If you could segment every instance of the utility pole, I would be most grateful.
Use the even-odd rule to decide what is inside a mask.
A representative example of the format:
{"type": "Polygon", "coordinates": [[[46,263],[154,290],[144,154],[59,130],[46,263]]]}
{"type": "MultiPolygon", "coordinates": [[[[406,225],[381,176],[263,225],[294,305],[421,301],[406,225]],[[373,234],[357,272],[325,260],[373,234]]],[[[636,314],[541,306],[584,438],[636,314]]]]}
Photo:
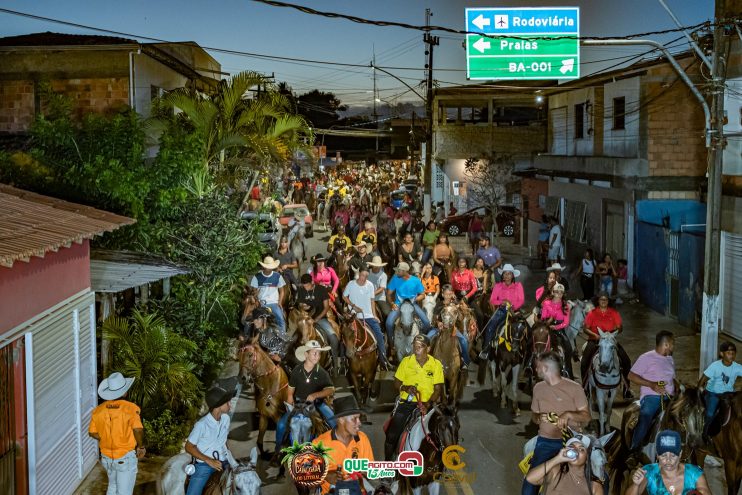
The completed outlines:
{"type": "MultiPolygon", "coordinates": [[[[424,34],[424,41],[426,45],[426,49],[427,61],[425,67],[427,70],[427,91],[425,103],[426,119],[427,123],[426,134],[425,159],[424,168],[424,217],[431,218],[431,210],[430,206],[432,189],[432,147],[433,125],[433,113],[432,109],[433,101],[433,47],[439,44],[439,38],[431,35],[429,31],[424,34]]],[[[433,14],[428,7],[426,10],[426,26],[430,26],[430,18],[433,14]]]]}
{"type": "MultiPolygon", "coordinates": [[[[374,46],[373,51],[372,67],[374,67],[373,74],[373,119],[378,131],[379,127],[377,109],[377,88],[376,71],[375,50],[374,46]]],[[[375,149],[377,156],[379,151],[379,138],[377,134],[375,142],[375,149]]],[[[378,156],[376,158],[378,161],[378,156]]]]}
{"type": "Polygon", "coordinates": [[[720,265],[720,225],[722,190],[722,175],[724,140],[723,132],[724,120],[724,92],[726,72],[726,39],[725,26],[719,24],[728,14],[728,0],[715,0],[715,18],[712,65],[712,78],[710,86],[711,98],[711,147],[709,147],[706,234],[705,243],[704,282],[701,337],[700,373],[704,371],[717,357],[717,349],[720,321],[719,273],[720,265]]]}

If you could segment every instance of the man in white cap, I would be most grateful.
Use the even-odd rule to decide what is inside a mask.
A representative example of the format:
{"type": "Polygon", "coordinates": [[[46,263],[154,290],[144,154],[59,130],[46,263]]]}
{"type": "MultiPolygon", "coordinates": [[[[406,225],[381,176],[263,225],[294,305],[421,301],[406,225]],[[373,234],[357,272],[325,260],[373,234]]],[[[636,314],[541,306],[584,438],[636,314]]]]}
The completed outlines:
{"type": "Polygon", "coordinates": [[[138,459],[143,457],[146,451],[144,444],[144,431],[140,416],[140,407],[124,399],[135,378],[125,378],[121,373],[115,372],[100,383],[97,394],[105,401],[93,410],[89,427],[89,435],[98,441],[101,455],[100,460],[108,475],[108,484],[107,495],[131,495],[134,489],[138,467],[138,459]]]}
{"type": "Polygon", "coordinates": [[[382,366],[388,368],[389,364],[386,357],[386,349],[384,341],[384,335],[381,328],[378,316],[378,311],[374,302],[374,295],[375,289],[372,283],[368,281],[369,268],[364,264],[359,269],[357,279],[349,281],[344,290],[343,295],[346,304],[354,311],[356,318],[367,325],[371,330],[376,338],[378,349],[378,360],[382,366]]]}
{"type": "Polygon", "coordinates": [[[410,274],[410,267],[408,263],[404,262],[400,262],[395,269],[397,273],[392,278],[387,287],[387,300],[391,306],[392,311],[389,314],[385,323],[389,342],[393,342],[394,327],[396,320],[400,313],[399,308],[403,301],[407,300],[411,301],[415,312],[422,322],[423,327],[421,333],[427,333],[430,327],[430,323],[424,311],[419,304],[425,297],[425,290],[420,279],[410,274]]]}
{"type": "Polygon", "coordinates": [[[269,307],[274,315],[277,324],[281,333],[285,333],[285,320],[283,312],[279,302],[283,300],[286,282],[279,272],[274,271],[280,266],[280,261],[274,259],[270,256],[266,256],[260,264],[263,269],[252,277],[250,286],[258,289],[258,297],[262,305],[269,307]]]}

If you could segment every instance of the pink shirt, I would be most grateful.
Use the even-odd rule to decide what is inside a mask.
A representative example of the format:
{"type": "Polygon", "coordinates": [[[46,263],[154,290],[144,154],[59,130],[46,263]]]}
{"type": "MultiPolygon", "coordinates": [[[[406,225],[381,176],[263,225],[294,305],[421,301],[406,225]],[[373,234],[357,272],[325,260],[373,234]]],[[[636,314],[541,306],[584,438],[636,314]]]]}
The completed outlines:
{"type": "Polygon", "coordinates": [[[317,273],[312,272],[311,274],[314,283],[327,287],[331,287],[332,292],[338,293],[337,292],[339,284],[339,280],[333,268],[325,267],[324,269],[317,273]]]}
{"type": "MultiPolygon", "coordinates": [[[[654,382],[665,381],[665,390],[669,395],[674,395],[674,386],[675,368],[672,356],[663,356],[654,350],[643,353],[635,362],[631,369],[632,372],[647,380],[654,382]]],[[[659,395],[649,387],[641,386],[640,394],[642,398],[649,395],[659,395]]]]}
{"type": "Polygon", "coordinates": [[[561,330],[569,325],[569,320],[570,310],[569,305],[566,305],[566,314],[563,310],[563,306],[562,301],[546,300],[542,303],[541,318],[543,321],[553,317],[555,321],[554,330],[561,330]]]}
{"type": "Polygon", "coordinates": [[[514,310],[519,309],[524,303],[524,293],[522,285],[518,282],[513,282],[509,285],[506,285],[505,282],[498,282],[493,288],[490,299],[491,304],[496,307],[506,301],[510,302],[514,310]]]}

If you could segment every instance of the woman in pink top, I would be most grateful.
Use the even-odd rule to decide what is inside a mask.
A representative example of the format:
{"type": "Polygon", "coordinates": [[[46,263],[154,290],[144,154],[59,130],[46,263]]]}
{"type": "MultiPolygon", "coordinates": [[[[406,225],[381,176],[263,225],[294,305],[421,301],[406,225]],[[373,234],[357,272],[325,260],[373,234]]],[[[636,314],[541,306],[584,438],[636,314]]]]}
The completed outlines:
{"type": "Polygon", "coordinates": [[[572,363],[571,358],[573,354],[573,350],[570,340],[566,335],[564,329],[569,325],[570,309],[568,302],[563,299],[565,289],[562,284],[557,283],[551,288],[552,297],[543,301],[541,312],[541,321],[548,323],[554,337],[558,339],[561,346],[564,352],[564,365],[567,370],[570,379],[573,379],[572,363]]]}
{"type": "Polygon", "coordinates": [[[314,283],[321,285],[329,289],[334,294],[333,299],[337,296],[337,292],[339,285],[339,280],[336,273],[333,268],[325,267],[326,260],[323,255],[317,254],[312,259],[312,268],[309,273],[311,274],[314,283]]]}
{"type": "Polygon", "coordinates": [[[488,359],[490,345],[496,331],[507,316],[508,308],[506,302],[510,305],[513,310],[517,310],[521,308],[524,303],[524,293],[522,285],[514,280],[520,275],[520,271],[515,269],[511,264],[506,264],[501,268],[497,268],[502,277],[502,282],[496,283],[490,297],[490,302],[495,309],[495,311],[485,327],[483,348],[480,354],[481,359],[488,359]]]}
{"type": "Polygon", "coordinates": [[[548,273],[547,278],[543,285],[536,289],[535,295],[536,297],[536,306],[540,309],[542,306],[544,301],[551,297],[551,291],[553,287],[557,282],[557,277],[556,272],[552,271],[548,273]]]}

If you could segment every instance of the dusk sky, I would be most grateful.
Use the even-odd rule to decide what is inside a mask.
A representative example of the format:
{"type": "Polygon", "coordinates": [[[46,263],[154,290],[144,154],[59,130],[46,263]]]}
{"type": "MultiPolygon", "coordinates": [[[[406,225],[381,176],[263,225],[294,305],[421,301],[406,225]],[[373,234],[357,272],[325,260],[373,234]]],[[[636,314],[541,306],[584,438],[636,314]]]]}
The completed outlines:
{"type": "MultiPolygon", "coordinates": [[[[391,70],[414,86],[424,78],[424,49],[421,32],[399,28],[361,25],[345,20],[314,16],[291,9],[274,7],[247,0],[224,0],[219,2],[160,0],[97,1],[69,0],[2,0],[0,7],[121,32],[175,41],[193,40],[201,45],[272,55],[352,63],[368,64],[375,49],[377,65],[415,68],[415,70],[391,70]]],[[[621,36],[676,27],[657,0],[540,0],[536,2],[520,0],[426,0],[296,0],[295,2],[320,10],[338,12],[376,20],[386,20],[422,25],[427,6],[433,10],[432,24],[464,30],[464,13],[466,7],[500,7],[577,6],[581,7],[581,34],[587,36],[621,36]]],[[[284,62],[213,53],[225,72],[233,73],[248,69],[275,75],[277,81],[286,81],[299,93],[316,88],[335,92],[345,103],[362,106],[371,105],[373,78],[371,69],[332,67],[284,62]]],[[[463,35],[436,33],[442,40],[435,50],[435,68],[456,70],[435,71],[435,77],[442,86],[466,83],[463,35]]],[[[73,33],[105,34],[0,13],[0,35],[6,36],[46,31],[73,33]]],[[[618,59],[603,63],[593,61],[616,58],[646,51],[642,49],[613,47],[582,47],[583,75],[622,61],[618,59]]],[[[713,17],[713,0],[666,0],[684,25],[693,25],[713,17]]],[[[414,101],[414,96],[398,81],[379,72],[377,80],[381,99],[414,101]]],[[[681,34],[650,37],[667,43],[681,34]]],[[[677,42],[673,51],[684,50],[688,45],[677,42]]]]}

